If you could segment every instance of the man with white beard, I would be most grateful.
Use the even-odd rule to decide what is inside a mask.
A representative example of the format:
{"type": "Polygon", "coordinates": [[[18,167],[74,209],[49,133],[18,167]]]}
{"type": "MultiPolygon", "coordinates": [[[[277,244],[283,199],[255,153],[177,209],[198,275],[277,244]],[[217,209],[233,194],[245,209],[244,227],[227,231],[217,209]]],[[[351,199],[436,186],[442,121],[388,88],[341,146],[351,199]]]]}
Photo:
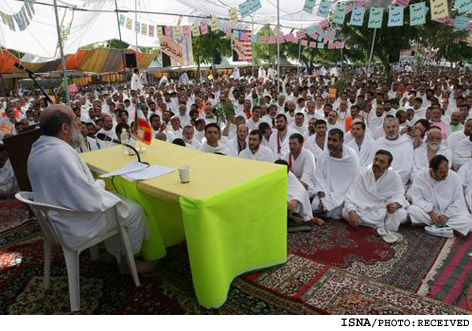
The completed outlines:
{"type": "Polygon", "coordinates": [[[186,145],[186,147],[193,149],[199,150],[201,148],[201,144],[198,140],[194,139],[194,130],[193,126],[189,125],[185,125],[182,132],[182,137],[186,145]]]}
{"type": "Polygon", "coordinates": [[[415,175],[419,172],[428,168],[430,160],[437,155],[443,155],[447,158],[449,162],[452,162],[452,153],[449,149],[446,144],[442,143],[442,133],[440,128],[432,126],[426,134],[426,143],[414,150],[414,161],[411,178],[414,179],[415,175]]]}
{"type": "Polygon", "coordinates": [[[402,179],[404,186],[408,184],[413,166],[414,152],[412,144],[408,138],[399,135],[399,126],[398,121],[394,118],[386,118],[383,125],[385,136],[377,139],[372,146],[371,160],[375,156],[375,152],[380,149],[389,151],[393,156],[392,168],[398,172],[402,179]]]}
{"type": "Polygon", "coordinates": [[[397,172],[390,167],[394,158],[388,151],[378,150],[371,165],[365,167],[361,167],[359,172],[347,193],[343,210],[343,218],[349,222],[350,226],[357,229],[359,225],[377,228],[384,228],[388,231],[392,231],[397,232],[401,223],[405,223],[407,219],[407,213],[405,209],[409,204],[405,199],[404,193],[404,188],[400,177],[397,172]]]}
{"type": "Polygon", "coordinates": [[[242,158],[255,160],[259,161],[272,162],[274,161],[274,157],[272,151],[268,147],[261,145],[262,138],[262,133],[258,130],[252,130],[249,136],[249,140],[248,147],[242,151],[238,156],[242,158]]]}
{"type": "Polygon", "coordinates": [[[314,185],[315,159],[313,155],[309,150],[304,148],[303,145],[304,140],[302,135],[298,133],[293,133],[289,138],[289,152],[284,155],[282,159],[286,161],[289,165],[289,168],[293,174],[297,177],[308,192],[310,197],[314,195],[314,185]]]}
{"type": "MultiPolygon", "coordinates": [[[[83,139],[75,115],[70,107],[62,105],[54,105],[45,109],[40,118],[40,126],[44,134],[33,145],[28,160],[28,174],[36,202],[55,205],[71,209],[80,213],[88,213],[89,217],[78,216],[74,214],[66,215],[50,215],[58,230],[60,238],[72,249],[78,248],[87,241],[96,236],[105,232],[111,225],[105,214],[108,209],[115,207],[117,211],[118,221],[124,225],[129,237],[133,253],[138,253],[146,233],[146,225],[145,216],[140,206],[133,202],[105,190],[105,183],[101,180],[95,180],[86,164],[74,149],[83,145],[83,139]]],[[[126,272],[126,260],[123,254],[121,242],[117,235],[104,242],[109,253],[116,257],[122,272],[126,272]]],[[[136,261],[137,270],[143,272],[149,270],[154,266],[150,263],[136,261]]]]}
{"type": "Polygon", "coordinates": [[[410,191],[412,204],[407,210],[410,218],[413,225],[426,224],[425,231],[432,235],[444,237],[453,237],[453,229],[465,237],[471,229],[472,225],[472,219],[470,213],[467,211],[462,184],[459,176],[453,171],[449,171],[450,165],[447,159],[442,155],[436,155],[430,161],[429,168],[418,173],[415,178],[410,191]]]}
{"type": "Polygon", "coordinates": [[[359,120],[357,120],[352,123],[350,132],[353,138],[350,142],[345,145],[352,148],[357,154],[359,159],[360,166],[364,167],[370,164],[373,160],[369,159],[372,153],[371,149],[373,144],[373,140],[366,134],[366,127],[365,123],[359,120]]]}
{"type": "Polygon", "coordinates": [[[359,164],[358,157],[354,150],[346,146],[343,146],[343,141],[344,133],[339,129],[330,129],[328,136],[328,148],[318,157],[316,166],[314,182],[315,186],[315,197],[312,203],[313,210],[321,213],[325,213],[328,218],[340,219],[342,215],[342,210],[345,196],[347,192],[358,172],[359,164]]]}

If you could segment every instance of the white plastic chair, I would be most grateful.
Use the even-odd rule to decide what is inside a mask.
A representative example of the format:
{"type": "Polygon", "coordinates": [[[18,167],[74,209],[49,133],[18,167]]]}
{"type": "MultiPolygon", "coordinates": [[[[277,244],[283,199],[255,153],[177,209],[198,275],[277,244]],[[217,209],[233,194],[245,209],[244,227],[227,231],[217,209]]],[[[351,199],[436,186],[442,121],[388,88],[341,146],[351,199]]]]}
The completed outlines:
{"type": "MultiPolygon", "coordinates": [[[[61,245],[64,254],[67,270],[69,289],[71,311],[80,311],[80,278],[79,257],[81,252],[89,248],[93,249],[95,245],[115,235],[119,234],[122,242],[129,267],[136,287],[140,285],[133,254],[126,229],[119,224],[116,207],[111,208],[106,211],[107,221],[116,220],[117,226],[103,235],[98,236],[88,241],[75,250],[70,248],[62,241],[53,221],[48,217],[51,211],[62,214],[68,214],[73,213],[77,215],[83,214],[86,218],[88,213],[82,213],[66,208],[35,202],[33,192],[17,192],[15,197],[20,201],[30,206],[38,221],[42,230],[44,238],[44,283],[45,289],[48,289],[50,284],[50,273],[51,253],[52,243],[57,243],[61,245]]],[[[95,251],[91,251],[92,258],[95,251]]]]}

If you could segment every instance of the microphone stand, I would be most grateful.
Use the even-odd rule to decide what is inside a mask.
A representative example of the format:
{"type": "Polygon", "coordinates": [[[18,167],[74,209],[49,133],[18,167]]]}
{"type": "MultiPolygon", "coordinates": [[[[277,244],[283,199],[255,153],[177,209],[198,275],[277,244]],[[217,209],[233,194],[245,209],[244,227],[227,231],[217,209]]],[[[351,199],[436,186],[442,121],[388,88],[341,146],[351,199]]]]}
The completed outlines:
{"type": "Polygon", "coordinates": [[[128,144],[122,143],[122,145],[127,147],[128,148],[132,149],[135,153],[138,159],[138,162],[142,164],[144,164],[148,166],[149,166],[151,165],[147,162],[143,161],[141,161],[140,155],[136,148],[128,144]]]}
{"type": "Polygon", "coordinates": [[[16,67],[21,70],[22,70],[27,73],[29,77],[33,82],[36,88],[37,87],[42,92],[46,100],[49,105],[53,105],[54,103],[44,90],[39,84],[36,80],[35,76],[37,75],[33,72],[29,70],[25,70],[25,69],[19,66],[18,67],[19,63],[16,63],[15,66],[16,67]]]}

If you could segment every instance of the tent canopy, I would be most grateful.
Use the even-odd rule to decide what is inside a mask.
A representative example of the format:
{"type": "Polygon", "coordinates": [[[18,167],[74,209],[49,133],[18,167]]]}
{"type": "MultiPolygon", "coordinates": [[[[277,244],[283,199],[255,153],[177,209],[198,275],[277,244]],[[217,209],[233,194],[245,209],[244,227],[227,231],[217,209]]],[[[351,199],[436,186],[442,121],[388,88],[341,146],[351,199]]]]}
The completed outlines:
{"type": "MultiPolygon", "coordinates": [[[[3,20],[0,26],[0,43],[1,47],[39,56],[50,60],[59,58],[58,42],[53,4],[53,0],[38,0],[33,5],[30,0],[22,1],[0,0],[0,11],[3,20]],[[26,16],[28,24],[22,28],[16,19],[22,16],[26,16]],[[26,3],[30,3],[32,7],[24,9],[26,3]],[[14,21],[8,22],[8,17],[15,17],[14,21]]],[[[83,46],[115,39],[119,40],[119,33],[114,0],[56,0],[59,7],[59,16],[64,42],[64,54],[74,54],[83,46]]],[[[135,9],[137,13],[137,21],[149,25],[189,25],[203,18],[207,18],[213,15],[227,19],[229,8],[238,6],[244,0],[204,0],[200,1],[190,0],[117,0],[120,15],[135,22],[135,9]]],[[[291,0],[289,1],[280,1],[280,13],[282,30],[301,29],[319,22],[324,19],[315,15],[319,4],[314,6],[313,15],[303,11],[305,0],[291,0]]],[[[275,5],[275,0],[261,0],[262,7],[250,17],[244,17],[238,27],[245,28],[251,28],[253,19],[256,31],[265,24],[276,24],[277,9],[275,5]]],[[[133,25],[132,29],[121,28],[122,40],[128,44],[146,47],[159,47],[159,42],[156,36],[152,37],[138,33],[137,38],[133,25]]],[[[332,0],[333,7],[337,0],[332,0]]]]}

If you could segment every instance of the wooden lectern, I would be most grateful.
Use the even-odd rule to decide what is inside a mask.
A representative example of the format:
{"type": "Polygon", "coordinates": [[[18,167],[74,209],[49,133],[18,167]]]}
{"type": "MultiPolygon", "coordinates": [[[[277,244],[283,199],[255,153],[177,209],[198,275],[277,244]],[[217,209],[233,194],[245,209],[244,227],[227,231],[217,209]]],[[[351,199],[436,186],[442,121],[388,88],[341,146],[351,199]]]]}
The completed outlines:
{"type": "Polygon", "coordinates": [[[35,126],[28,128],[20,134],[4,138],[3,142],[20,188],[23,191],[32,191],[31,185],[27,173],[27,163],[32,145],[42,134],[40,129],[35,126]]]}

